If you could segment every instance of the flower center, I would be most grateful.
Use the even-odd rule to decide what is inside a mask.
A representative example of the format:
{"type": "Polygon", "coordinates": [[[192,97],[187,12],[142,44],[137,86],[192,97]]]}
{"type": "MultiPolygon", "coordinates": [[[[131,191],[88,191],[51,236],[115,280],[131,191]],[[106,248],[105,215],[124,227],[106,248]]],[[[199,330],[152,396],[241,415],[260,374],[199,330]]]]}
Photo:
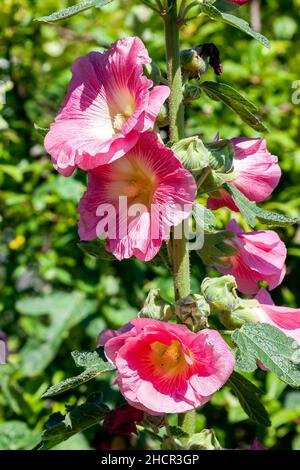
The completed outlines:
{"type": "Polygon", "coordinates": [[[121,130],[123,126],[128,120],[134,112],[135,108],[135,104],[134,100],[132,96],[128,96],[126,100],[121,101],[119,106],[118,107],[118,112],[115,112],[115,113],[112,118],[112,123],[115,133],[117,133],[121,130]]]}
{"type": "Polygon", "coordinates": [[[192,356],[189,350],[187,348],[184,354],[182,347],[179,341],[174,340],[169,344],[161,343],[157,341],[151,344],[151,352],[150,354],[156,370],[160,373],[164,375],[172,375],[180,373],[186,371],[188,367],[192,364],[192,356]]]}

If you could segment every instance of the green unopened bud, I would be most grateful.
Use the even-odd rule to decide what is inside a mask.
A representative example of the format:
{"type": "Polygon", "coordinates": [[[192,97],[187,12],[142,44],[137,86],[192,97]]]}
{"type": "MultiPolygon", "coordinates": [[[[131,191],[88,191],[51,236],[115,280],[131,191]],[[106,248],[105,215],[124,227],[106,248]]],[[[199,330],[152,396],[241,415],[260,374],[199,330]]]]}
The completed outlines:
{"type": "Polygon", "coordinates": [[[183,95],[184,99],[184,103],[185,105],[189,105],[192,104],[193,101],[199,99],[200,95],[201,95],[201,91],[200,87],[192,85],[189,85],[184,87],[183,95]]]}
{"type": "Polygon", "coordinates": [[[161,81],[162,77],[161,72],[157,64],[153,62],[149,63],[151,64],[144,64],[143,67],[143,71],[147,78],[151,79],[155,85],[159,84],[161,81]]]}
{"type": "Polygon", "coordinates": [[[206,168],[209,164],[209,153],[203,143],[201,139],[196,136],[191,137],[187,138],[181,140],[172,146],[172,149],[179,158],[184,166],[191,172],[198,172],[206,168]]]}
{"type": "Polygon", "coordinates": [[[251,322],[256,322],[257,320],[254,310],[255,307],[259,307],[259,302],[254,299],[239,299],[239,305],[235,310],[226,312],[219,312],[219,319],[224,326],[229,329],[233,329],[240,328],[244,323],[251,322]]]}
{"type": "Polygon", "coordinates": [[[189,79],[194,78],[198,78],[206,72],[208,68],[208,62],[207,58],[204,58],[199,55],[195,49],[188,49],[181,51],[180,56],[181,65],[183,73],[187,75],[189,79]]]}
{"type": "Polygon", "coordinates": [[[164,127],[168,125],[169,121],[169,117],[167,108],[165,104],[164,103],[160,109],[159,114],[158,114],[156,119],[156,123],[158,127],[164,127]]]}
{"type": "Polygon", "coordinates": [[[213,313],[230,312],[236,309],[239,305],[239,298],[236,291],[237,285],[234,276],[229,275],[216,278],[205,278],[202,283],[201,290],[203,294],[205,299],[210,306],[213,313]]]}
{"type": "Polygon", "coordinates": [[[210,309],[208,304],[205,300],[203,296],[198,294],[192,294],[179,300],[175,303],[175,313],[178,320],[186,325],[192,329],[192,331],[196,332],[208,327],[208,321],[207,319],[210,313],[210,309]]]}
{"type": "Polygon", "coordinates": [[[160,289],[151,289],[147,297],[143,307],[139,313],[137,317],[144,318],[151,318],[159,320],[163,320],[167,321],[173,317],[174,313],[172,305],[161,298],[160,293],[160,289]]]}
{"type": "Polygon", "coordinates": [[[205,429],[199,433],[194,434],[189,440],[188,443],[187,448],[190,450],[222,450],[222,448],[216,436],[214,431],[209,429],[205,429]]]}

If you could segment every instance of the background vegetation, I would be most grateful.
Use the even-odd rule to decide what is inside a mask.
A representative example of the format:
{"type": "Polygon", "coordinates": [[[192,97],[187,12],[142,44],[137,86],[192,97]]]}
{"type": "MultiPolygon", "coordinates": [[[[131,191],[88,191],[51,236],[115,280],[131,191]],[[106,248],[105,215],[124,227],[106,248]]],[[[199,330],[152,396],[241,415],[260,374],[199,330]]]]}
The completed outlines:
{"type": "MultiPolygon", "coordinates": [[[[69,352],[75,349],[83,350],[96,347],[97,334],[107,325],[118,328],[136,314],[151,287],[160,287],[165,298],[172,299],[172,281],[165,268],[130,260],[116,263],[89,257],[78,248],[76,207],[85,187],[85,175],[81,173],[66,179],[54,171],[43,148],[43,138],[35,127],[47,128],[58,110],[70,78],[70,66],[77,57],[93,50],[102,50],[121,36],[136,35],[142,38],[154,60],[164,69],[164,44],[161,20],[137,0],[118,0],[98,11],[94,9],[65,21],[52,25],[34,22],[34,18],[45,15],[74,3],[66,0],[1,0],[0,33],[0,85],[6,92],[6,104],[0,106],[0,228],[0,329],[6,332],[9,342],[9,364],[0,367],[0,449],[30,449],[39,442],[40,430],[51,412],[64,411],[64,403],[79,404],[90,392],[102,390],[106,404],[113,406],[124,401],[115,389],[111,392],[110,377],[104,376],[56,399],[42,400],[41,395],[51,385],[77,373],[69,352]]],[[[210,21],[204,16],[186,26],[182,33],[183,46],[188,47],[205,42],[214,42],[220,49],[225,72],[220,80],[233,85],[258,105],[271,132],[267,137],[270,150],[279,157],[283,175],[280,185],[265,206],[295,216],[299,212],[300,154],[300,105],[292,105],[292,82],[300,79],[300,0],[289,1],[265,0],[262,4],[262,32],[272,40],[272,49],[268,50],[235,29],[210,21]]],[[[257,372],[252,379],[265,391],[263,401],[271,416],[272,426],[266,429],[259,428],[248,420],[234,396],[226,386],[198,413],[198,426],[214,427],[222,444],[227,448],[246,447],[257,435],[266,447],[277,449],[300,449],[300,392],[291,390],[272,375],[257,372]]],[[[205,141],[211,141],[219,130],[222,137],[251,136],[256,134],[220,103],[212,103],[202,95],[193,108],[188,110],[187,134],[199,133],[205,141]]],[[[275,302],[293,307],[300,306],[299,273],[300,233],[296,226],[279,232],[288,246],[288,273],[283,285],[274,292],[275,302]]],[[[143,434],[129,442],[119,437],[109,437],[98,427],[70,439],[61,448],[122,448],[158,445],[150,437],[143,434]]],[[[193,289],[197,291],[204,269],[196,257],[193,264],[193,289]]],[[[220,225],[226,223],[230,215],[227,210],[220,210],[220,225]]],[[[241,16],[249,17],[249,6],[240,9],[241,16]]]]}

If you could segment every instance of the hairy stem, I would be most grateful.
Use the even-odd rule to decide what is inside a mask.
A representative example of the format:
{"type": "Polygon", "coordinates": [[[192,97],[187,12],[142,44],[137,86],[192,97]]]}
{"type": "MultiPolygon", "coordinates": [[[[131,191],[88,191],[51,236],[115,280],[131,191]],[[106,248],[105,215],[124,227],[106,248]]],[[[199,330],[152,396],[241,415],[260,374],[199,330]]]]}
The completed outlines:
{"type": "MultiPolygon", "coordinates": [[[[184,111],[183,100],[182,79],[180,63],[179,19],[177,12],[177,0],[167,0],[168,11],[164,17],[165,23],[165,34],[166,52],[168,79],[170,88],[169,109],[169,130],[171,144],[176,142],[184,137],[184,111]]],[[[173,232],[172,262],[175,296],[176,300],[186,296],[190,293],[190,275],[189,252],[187,248],[187,242],[184,233],[183,222],[181,228],[182,235],[180,239],[176,239],[173,232]]],[[[194,433],[195,411],[178,416],[178,423],[182,430],[190,436],[194,433]]]]}

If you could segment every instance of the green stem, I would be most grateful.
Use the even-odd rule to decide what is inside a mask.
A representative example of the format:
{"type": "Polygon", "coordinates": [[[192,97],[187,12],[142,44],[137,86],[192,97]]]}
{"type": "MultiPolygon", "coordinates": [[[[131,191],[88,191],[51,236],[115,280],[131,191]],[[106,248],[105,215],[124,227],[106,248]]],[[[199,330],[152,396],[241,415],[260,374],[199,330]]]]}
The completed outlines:
{"type": "MultiPolygon", "coordinates": [[[[169,123],[170,140],[173,144],[184,137],[184,110],[183,103],[182,80],[180,62],[180,53],[179,30],[177,11],[177,0],[167,0],[168,6],[168,12],[165,17],[165,30],[166,52],[168,79],[170,88],[169,109],[169,123]]],[[[172,252],[173,256],[173,273],[175,293],[175,298],[178,299],[187,296],[190,292],[190,277],[189,254],[182,224],[178,232],[182,230],[182,235],[181,239],[173,239],[173,248],[172,252]]]]}
{"type": "MultiPolygon", "coordinates": [[[[177,0],[167,0],[168,11],[164,17],[165,25],[165,38],[168,80],[170,89],[169,108],[169,130],[171,144],[176,142],[184,137],[184,117],[183,94],[182,79],[180,61],[179,19],[177,12],[177,0]]],[[[182,233],[182,237],[178,239],[173,238],[172,261],[175,296],[176,301],[177,300],[190,294],[190,271],[189,252],[187,248],[187,242],[185,237],[182,223],[181,229],[182,233]]],[[[195,412],[193,411],[182,415],[178,415],[178,423],[189,436],[194,434],[195,412]]]]}

